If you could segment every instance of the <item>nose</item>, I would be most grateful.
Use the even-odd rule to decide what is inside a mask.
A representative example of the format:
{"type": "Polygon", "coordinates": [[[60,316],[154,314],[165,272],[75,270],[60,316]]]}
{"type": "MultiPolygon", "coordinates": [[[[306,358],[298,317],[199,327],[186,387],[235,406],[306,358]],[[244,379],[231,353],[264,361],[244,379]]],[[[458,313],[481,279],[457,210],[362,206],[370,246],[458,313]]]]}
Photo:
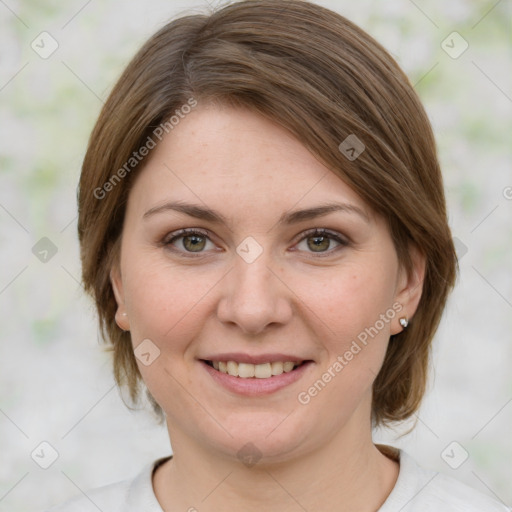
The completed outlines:
{"type": "Polygon", "coordinates": [[[282,272],[273,270],[269,265],[270,261],[263,254],[250,264],[240,257],[235,258],[235,268],[224,277],[223,291],[222,296],[218,304],[217,313],[219,320],[227,324],[236,325],[245,334],[256,335],[266,330],[272,325],[277,326],[286,324],[291,319],[293,312],[292,301],[293,293],[283,280],[282,272]]]}

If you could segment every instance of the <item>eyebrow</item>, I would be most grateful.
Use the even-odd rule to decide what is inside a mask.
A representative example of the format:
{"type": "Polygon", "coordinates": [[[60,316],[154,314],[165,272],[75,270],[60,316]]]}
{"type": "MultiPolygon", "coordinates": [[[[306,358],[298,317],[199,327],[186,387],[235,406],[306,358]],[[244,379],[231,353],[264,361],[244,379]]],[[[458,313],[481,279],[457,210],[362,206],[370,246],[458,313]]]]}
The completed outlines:
{"type": "MultiPolygon", "coordinates": [[[[282,225],[291,225],[324,216],[334,212],[343,212],[358,215],[369,224],[370,220],[368,214],[361,208],[355,205],[344,203],[326,203],[314,207],[286,212],[282,214],[277,224],[282,225]]],[[[144,213],[143,219],[147,219],[157,214],[172,211],[176,211],[198,219],[218,224],[228,225],[229,223],[226,217],[212,209],[199,205],[181,201],[177,202],[169,202],[152,208],[144,213]]]]}

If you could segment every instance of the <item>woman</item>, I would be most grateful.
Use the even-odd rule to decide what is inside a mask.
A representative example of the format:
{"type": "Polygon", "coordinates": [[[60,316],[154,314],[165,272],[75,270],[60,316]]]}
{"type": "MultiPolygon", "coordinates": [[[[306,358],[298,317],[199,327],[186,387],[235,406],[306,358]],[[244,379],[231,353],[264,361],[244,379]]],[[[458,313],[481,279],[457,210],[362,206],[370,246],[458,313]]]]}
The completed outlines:
{"type": "Polygon", "coordinates": [[[136,400],[144,388],[167,424],[174,455],[150,464],[133,480],[95,490],[55,510],[156,511],[296,511],[503,511],[504,505],[444,475],[422,469],[404,451],[372,442],[372,428],[409,418],[418,409],[425,390],[430,345],[455,278],[457,262],[447,221],[442,181],[430,125],[415,92],[399,67],[378,43],[346,19],[317,5],[296,1],[251,0],[232,4],[209,16],[187,16],[170,23],[151,38],[129,64],[106,103],[94,129],[82,169],[79,196],[79,228],[84,285],[95,300],[104,337],[113,346],[115,378],[136,400]]]}

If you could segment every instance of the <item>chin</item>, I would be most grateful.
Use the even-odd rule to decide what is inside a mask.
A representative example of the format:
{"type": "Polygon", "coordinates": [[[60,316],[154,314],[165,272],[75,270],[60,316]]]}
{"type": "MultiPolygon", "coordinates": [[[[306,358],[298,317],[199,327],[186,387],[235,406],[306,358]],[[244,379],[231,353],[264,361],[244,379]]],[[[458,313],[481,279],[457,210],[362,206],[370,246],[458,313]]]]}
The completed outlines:
{"type": "Polygon", "coordinates": [[[249,466],[256,461],[260,468],[264,465],[282,463],[304,452],[314,448],[314,422],[310,426],[307,419],[293,413],[259,412],[254,411],[250,413],[243,413],[231,415],[224,427],[232,434],[232,438],[224,430],[220,436],[211,437],[212,431],[206,428],[202,434],[210,436],[203,441],[222,453],[225,457],[237,459],[249,466]]]}

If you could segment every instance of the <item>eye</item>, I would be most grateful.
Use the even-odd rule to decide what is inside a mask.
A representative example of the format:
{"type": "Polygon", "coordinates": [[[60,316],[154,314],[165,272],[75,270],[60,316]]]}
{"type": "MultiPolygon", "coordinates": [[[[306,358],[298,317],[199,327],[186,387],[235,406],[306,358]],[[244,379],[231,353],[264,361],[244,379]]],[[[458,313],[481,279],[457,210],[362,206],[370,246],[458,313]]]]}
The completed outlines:
{"type": "Polygon", "coordinates": [[[201,253],[209,241],[212,243],[209,239],[208,232],[196,229],[183,229],[177,232],[171,234],[163,240],[162,244],[172,250],[178,252],[192,253],[201,253]],[[174,243],[181,239],[181,242],[177,244],[178,247],[174,243]],[[170,246],[176,247],[175,250],[170,246]],[[181,247],[184,251],[177,248],[181,247]]]}
{"type": "Polygon", "coordinates": [[[337,249],[328,250],[333,241],[337,243],[342,247],[348,245],[348,242],[339,235],[324,229],[316,228],[307,232],[306,232],[297,247],[299,247],[301,243],[305,243],[308,249],[317,254],[321,257],[325,255],[330,255],[337,249]]]}
{"type": "MultiPolygon", "coordinates": [[[[193,257],[194,253],[199,254],[204,253],[208,242],[212,243],[208,232],[194,228],[189,228],[180,230],[169,235],[162,241],[162,245],[174,252],[189,255],[193,257]]],[[[329,250],[333,241],[342,247],[348,245],[348,241],[343,238],[338,234],[324,229],[315,228],[306,232],[302,237],[297,245],[300,249],[300,243],[305,243],[310,252],[315,253],[321,257],[332,254],[336,249],[329,250]]]]}

